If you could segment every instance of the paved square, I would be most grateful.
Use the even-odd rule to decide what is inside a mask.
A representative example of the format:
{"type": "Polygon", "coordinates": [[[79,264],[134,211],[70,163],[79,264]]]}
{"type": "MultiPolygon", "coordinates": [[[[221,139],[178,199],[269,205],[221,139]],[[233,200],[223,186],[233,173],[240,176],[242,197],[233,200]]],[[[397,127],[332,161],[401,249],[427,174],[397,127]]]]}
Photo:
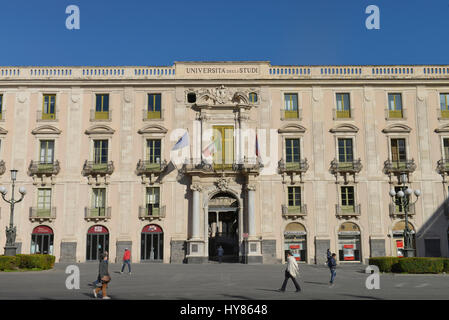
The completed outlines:
{"type": "MultiPolygon", "coordinates": [[[[339,266],[337,270],[336,285],[332,288],[328,288],[329,272],[325,266],[309,265],[300,265],[301,274],[299,282],[304,292],[296,293],[290,279],[285,294],[276,291],[281,285],[284,278],[285,265],[206,264],[202,265],[142,264],[132,264],[132,275],[118,273],[122,265],[110,264],[109,269],[112,279],[107,293],[114,299],[139,299],[156,300],[160,299],[177,300],[243,299],[247,300],[258,299],[400,299],[449,299],[449,275],[380,275],[380,290],[369,290],[364,286],[368,274],[364,273],[365,265],[349,265],[339,266]]],[[[67,275],[64,271],[69,264],[57,264],[53,270],[38,272],[0,272],[0,299],[93,299],[91,282],[97,278],[98,263],[78,264],[80,271],[80,290],[67,290],[65,286],[67,275]]]]}

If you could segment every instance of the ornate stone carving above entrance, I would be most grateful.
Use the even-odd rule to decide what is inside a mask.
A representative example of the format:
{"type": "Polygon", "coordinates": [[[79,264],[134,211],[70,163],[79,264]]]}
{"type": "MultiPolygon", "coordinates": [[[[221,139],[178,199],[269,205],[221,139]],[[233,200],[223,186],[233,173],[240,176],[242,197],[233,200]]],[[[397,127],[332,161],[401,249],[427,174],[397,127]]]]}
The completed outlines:
{"type": "Polygon", "coordinates": [[[203,88],[196,90],[190,89],[186,91],[186,94],[192,93],[196,93],[196,101],[195,105],[199,107],[206,107],[219,106],[223,107],[236,106],[249,108],[255,105],[251,104],[249,100],[249,93],[258,93],[258,91],[252,88],[243,89],[235,88],[229,88],[222,85],[215,88],[203,88]]]}
{"type": "Polygon", "coordinates": [[[225,178],[220,178],[216,181],[215,185],[216,183],[217,188],[223,191],[224,190],[228,188],[228,186],[229,180],[225,178]]]}

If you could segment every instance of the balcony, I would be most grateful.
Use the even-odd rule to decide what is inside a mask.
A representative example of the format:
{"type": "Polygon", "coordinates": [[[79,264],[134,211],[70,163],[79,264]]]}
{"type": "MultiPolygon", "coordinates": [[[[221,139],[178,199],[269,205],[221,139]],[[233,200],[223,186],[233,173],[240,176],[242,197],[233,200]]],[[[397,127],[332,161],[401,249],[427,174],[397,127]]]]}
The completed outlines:
{"type": "Polygon", "coordinates": [[[278,168],[281,174],[282,173],[303,173],[307,171],[309,167],[308,163],[306,158],[297,162],[285,162],[283,158],[281,158],[281,159],[278,163],[278,168]]]}
{"type": "Polygon", "coordinates": [[[142,110],[142,117],[143,121],[159,120],[163,120],[163,112],[161,111],[148,111],[146,108],[142,110]]]}
{"type": "Polygon", "coordinates": [[[282,217],[286,218],[290,218],[295,219],[299,217],[303,217],[307,215],[307,207],[304,203],[304,205],[296,206],[292,206],[282,205],[282,217]]]}
{"type": "Polygon", "coordinates": [[[59,111],[57,110],[53,113],[43,113],[42,110],[38,110],[36,120],[37,118],[37,122],[54,121],[58,121],[59,117],[59,111]]]}
{"type": "Polygon", "coordinates": [[[346,119],[351,119],[351,111],[349,110],[338,110],[334,108],[333,111],[333,120],[346,119]]]}
{"type": "Polygon", "coordinates": [[[385,119],[388,120],[406,120],[407,118],[407,114],[406,109],[403,108],[402,110],[389,110],[388,108],[386,109],[385,110],[385,119]]]}
{"type": "Polygon", "coordinates": [[[411,173],[415,171],[416,169],[416,164],[414,163],[414,159],[410,159],[412,160],[396,161],[386,160],[384,163],[384,173],[387,174],[394,174],[411,173]]]}
{"type": "Polygon", "coordinates": [[[96,163],[93,161],[88,161],[86,160],[83,166],[83,169],[82,174],[85,176],[106,175],[110,175],[113,173],[114,169],[113,161],[109,161],[106,163],[96,163]]]}
{"type": "Polygon", "coordinates": [[[352,173],[350,174],[358,173],[360,172],[362,168],[361,159],[349,162],[340,162],[336,160],[338,159],[334,159],[331,163],[331,167],[330,170],[332,174],[341,173],[352,173]]]}
{"type": "Polygon", "coordinates": [[[360,204],[349,206],[344,206],[337,204],[336,205],[336,216],[339,217],[356,217],[360,216],[361,212],[361,206],[360,204]]]}
{"type": "Polygon", "coordinates": [[[88,221],[95,220],[93,221],[107,220],[111,218],[111,207],[98,207],[94,208],[90,207],[85,207],[85,219],[88,221]]]}
{"type": "Polygon", "coordinates": [[[300,109],[296,110],[281,110],[281,120],[301,120],[302,116],[302,113],[300,109]]]}
{"type": "Polygon", "coordinates": [[[439,120],[449,120],[449,110],[446,110],[439,108],[437,109],[438,119],[439,120]]]}
{"type": "Polygon", "coordinates": [[[94,122],[95,121],[111,121],[112,110],[99,112],[94,109],[91,109],[90,116],[90,121],[94,122]]]}
{"type": "Polygon", "coordinates": [[[49,176],[56,175],[60,172],[60,167],[59,162],[60,161],[56,160],[52,163],[36,161],[31,161],[31,162],[28,169],[29,173],[29,175],[33,176],[34,175],[45,175],[49,176]]]}
{"type": "Polygon", "coordinates": [[[229,164],[213,163],[209,163],[201,159],[187,159],[183,166],[179,171],[181,175],[187,174],[194,175],[216,175],[221,173],[238,174],[242,174],[247,175],[252,174],[257,175],[263,167],[263,165],[260,160],[261,159],[243,157],[245,158],[240,161],[235,161],[229,164]]]}
{"type": "Polygon", "coordinates": [[[437,169],[438,173],[442,175],[449,174],[449,159],[440,159],[437,164],[437,169]]]}
{"type": "Polygon", "coordinates": [[[5,173],[6,169],[5,162],[2,160],[0,160],[0,175],[3,175],[5,173]]]}
{"type": "Polygon", "coordinates": [[[139,219],[142,220],[151,220],[156,219],[161,220],[161,218],[165,218],[166,207],[165,206],[154,208],[156,207],[148,206],[139,206],[139,219]]]}
{"type": "Polygon", "coordinates": [[[167,161],[165,160],[161,163],[153,162],[145,160],[139,160],[138,164],[137,165],[137,174],[139,175],[146,174],[144,175],[156,174],[160,174],[165,169],[167,165],[167,161]]]}
{"type": "Polygon", "coordinates": [[[39,221],[40,222],[47,221],[51,222],[56,219],[56,207],[47,208],[45,209],[34,207],[30,207],[29,218],[31,222],[39,221]]]}
{"type": "MultiPolygon", "coordinates": [[[[405,216],[405,214],[404,207],[396,204],[397,203],[389,203],[389,212],[391,217],[394,217],[405,216]]],[[[407,213],[408,216],[412,216],[415,215],[415,204],[413,203],[411,204],[409,204],[409,209],[407,213]]]]}

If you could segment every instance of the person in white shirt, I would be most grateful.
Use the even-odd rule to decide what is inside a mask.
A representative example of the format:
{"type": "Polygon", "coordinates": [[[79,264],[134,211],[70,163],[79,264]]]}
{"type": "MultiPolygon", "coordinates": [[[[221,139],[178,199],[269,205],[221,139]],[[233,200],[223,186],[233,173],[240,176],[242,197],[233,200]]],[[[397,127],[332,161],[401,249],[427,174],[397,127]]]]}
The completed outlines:
{"type": "Polygon", "coordinates": [[[282,287],[278,290],[281,292],[285,292],[286,286],[289,278],[291,278],[296,288],[296,292],[300,292],[302,290],[301,289],[296,279],[299,275],[299,268],[295,258],[293,256],[290,250],[287,253],[288,258],[287,259],[287,268],[285,271],[285,278],[282,287]]]}

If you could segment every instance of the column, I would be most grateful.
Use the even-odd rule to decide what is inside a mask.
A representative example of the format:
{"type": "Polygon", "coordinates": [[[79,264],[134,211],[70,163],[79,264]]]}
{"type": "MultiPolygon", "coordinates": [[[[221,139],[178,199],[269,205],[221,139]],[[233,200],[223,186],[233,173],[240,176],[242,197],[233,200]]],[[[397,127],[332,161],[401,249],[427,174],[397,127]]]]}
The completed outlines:
{"type": "Polygon", "coordinates": [[[201,186],[197,184],[191,186],[191,190],[193,191],[193,196],[192,217],[192,239],[199,239],[200,221],[200,198],[201,186]]]}
{"type": "Polygon", "coordinates": [[[255,236],[256,235],[255,228],[255,189],[256,189],[255,185],[249,185],[247,186],[248,194],[248,237],[251,238],[255,236]]]}

